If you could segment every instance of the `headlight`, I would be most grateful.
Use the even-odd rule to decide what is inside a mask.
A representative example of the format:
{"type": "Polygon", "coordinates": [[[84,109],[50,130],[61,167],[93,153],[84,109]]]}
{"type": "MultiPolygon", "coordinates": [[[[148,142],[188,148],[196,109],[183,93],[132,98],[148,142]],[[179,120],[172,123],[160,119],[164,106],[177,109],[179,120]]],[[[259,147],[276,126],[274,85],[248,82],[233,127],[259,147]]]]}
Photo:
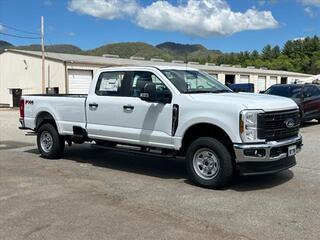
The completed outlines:
{"type": "Polygon", "coordinates": [[[261,141],[258,137],[258,114],[264,112],[261,110],[243,110],[240,114],[240,134],[242,141],[247,143],[261,141]]]}

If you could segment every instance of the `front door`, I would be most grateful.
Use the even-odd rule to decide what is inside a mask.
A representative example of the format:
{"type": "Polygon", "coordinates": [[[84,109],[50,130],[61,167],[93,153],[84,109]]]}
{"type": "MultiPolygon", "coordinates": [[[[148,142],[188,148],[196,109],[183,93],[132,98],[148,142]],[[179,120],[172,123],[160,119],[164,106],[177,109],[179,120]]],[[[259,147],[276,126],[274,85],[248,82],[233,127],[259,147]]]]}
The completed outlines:
{"type": "Polygon", "coordinates": [[[169,89],[166,86],[154,73],[145,71],[137,71],[133,72],[130,72],[130,77],[128,78],[129,84],[129,88],[125,94],[129,96],[123,98],[125,103],[123,106],[122,119],[125,119],[124,126],[130,130],[132,139],[140,143],[153,146],[159,146],[171,148],[173,144],[171,133],[172,131],[172,112],[173,104],[171,103],[164,104],[159,102],[160,98],[167,97],[171,98],[171,94],[169,89]],[[140,93],[145,84],[149,82],[156,84],[157,100],[154,102],[147,102],[140,99],[140,93]]]}

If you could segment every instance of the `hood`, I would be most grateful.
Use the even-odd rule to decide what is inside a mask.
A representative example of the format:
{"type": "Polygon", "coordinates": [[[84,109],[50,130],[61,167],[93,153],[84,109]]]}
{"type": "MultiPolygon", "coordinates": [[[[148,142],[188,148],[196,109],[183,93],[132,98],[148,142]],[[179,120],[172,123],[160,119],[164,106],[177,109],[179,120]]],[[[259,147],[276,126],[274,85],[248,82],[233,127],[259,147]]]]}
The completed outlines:
{"type": "Polygon", "coordinates": [[[203,93],[199,94],[188,94],[191,98],[197,101],[221,104],[221,103],[226,102],[231,103],[237,105],[242,105],[246,109],[261,109],[265,111],[277,111],[293,109],[298,108],[297,104],[289,98],[282,97],[271,95],[264,94],[242,93],[203,93]]]}

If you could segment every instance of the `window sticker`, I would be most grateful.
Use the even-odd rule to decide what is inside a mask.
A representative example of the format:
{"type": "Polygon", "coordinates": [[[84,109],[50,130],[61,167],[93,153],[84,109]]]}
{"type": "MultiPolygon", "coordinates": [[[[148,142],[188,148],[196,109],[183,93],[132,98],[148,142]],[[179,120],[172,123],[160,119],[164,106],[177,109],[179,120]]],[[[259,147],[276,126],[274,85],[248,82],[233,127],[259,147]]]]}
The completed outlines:
{"type": "Polygon", "coordinates": [[[113,92],[117,92],[119,87],[118,80],[116,79],[103,79],[101,82],[100,87],[100,91],[106,91],[113,92]]]}

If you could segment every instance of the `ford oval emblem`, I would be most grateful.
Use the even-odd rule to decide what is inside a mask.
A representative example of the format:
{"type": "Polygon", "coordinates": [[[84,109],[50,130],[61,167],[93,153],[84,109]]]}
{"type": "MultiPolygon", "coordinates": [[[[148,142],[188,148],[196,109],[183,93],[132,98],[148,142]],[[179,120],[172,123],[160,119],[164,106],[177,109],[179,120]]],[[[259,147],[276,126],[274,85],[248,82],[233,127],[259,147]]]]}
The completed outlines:
{"type": "Polygon", "coordinates": [[[293,128],[295,126],[295,122],[294,119],[290,118],[292,119],[288,119],[284,122],[287,128],[293,128]]]}

